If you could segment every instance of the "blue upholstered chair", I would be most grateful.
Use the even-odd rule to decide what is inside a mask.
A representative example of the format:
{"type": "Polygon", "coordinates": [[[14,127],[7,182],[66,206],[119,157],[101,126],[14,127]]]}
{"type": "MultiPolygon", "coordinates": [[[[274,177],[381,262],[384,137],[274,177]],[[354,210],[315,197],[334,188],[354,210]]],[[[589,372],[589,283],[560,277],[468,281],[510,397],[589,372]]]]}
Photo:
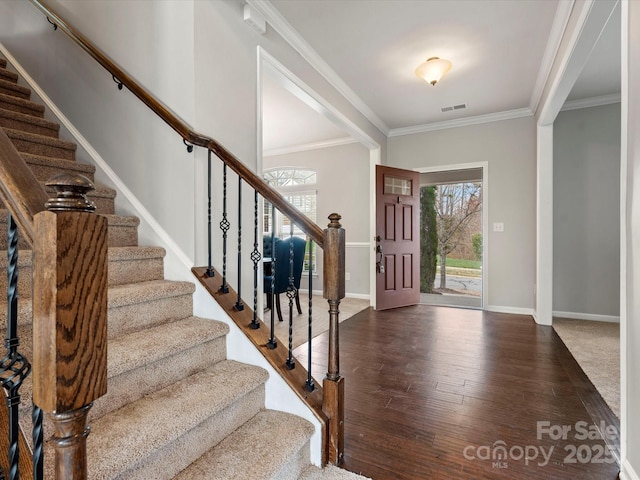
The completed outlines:
{"type": "MultiPolygon", "coordinates": [[[[306,241],[298,237],[294,237],[281,240],[277,240],[275,247],[275,255],[271,255],[275,260],[275,283],[273,292],[275,299],[276,309],[279,321],[283,321],[281,310],[279,294],[287,292],[289,284],[290,266],[290,251],[291,243],[293,243],[293,284],[296,289],[296,293],[295,300],[298,313],[302,314],[298,292],[300,285],[305,253],[306,247],[306,241]]],[[[264,275],[264,281],[263,285],[264,291],[267,295],[271,295],[272,282],[273,278],[273,267],[271,271],[264,275]]]]}

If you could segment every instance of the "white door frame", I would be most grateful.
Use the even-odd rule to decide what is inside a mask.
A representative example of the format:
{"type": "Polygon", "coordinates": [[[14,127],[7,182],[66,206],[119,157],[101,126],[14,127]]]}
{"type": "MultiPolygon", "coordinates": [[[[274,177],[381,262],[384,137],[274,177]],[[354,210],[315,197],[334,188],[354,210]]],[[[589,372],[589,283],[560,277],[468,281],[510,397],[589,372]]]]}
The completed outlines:
{"type": "Polygon", "coordinates": [[[489,224],[489,200],[489,170],[487,161],[480,162],[473,162],[461,164],[420,167],[412,169],[421,173],[430,173],[444,171],[452,171],[474,169],[482,168],[482,237],[483,243],[482,266],[482,309],[486,309],[489,304],[488,300],[489,296],[489,277],[488,260],[490,255],[489,224]]]}

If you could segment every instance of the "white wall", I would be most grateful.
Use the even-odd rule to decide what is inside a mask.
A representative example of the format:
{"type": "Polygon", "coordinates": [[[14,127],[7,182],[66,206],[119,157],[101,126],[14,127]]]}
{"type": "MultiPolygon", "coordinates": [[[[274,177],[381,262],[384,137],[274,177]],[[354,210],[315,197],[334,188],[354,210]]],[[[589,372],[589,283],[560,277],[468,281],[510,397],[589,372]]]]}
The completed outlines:
{"type": "Polygon", "coordinates": [[[554,315],[582,317],[587,319],[616,320],[619,316],[620,280],[620,232],[620,104],[609,105],[561,112],[554,123],[554,186],[553,305],[554,315]]]}
{"type": "Polygon", "coordinates": [[[491,123],[389,138],[387,146],[387,164],[396,167],[411,169],[415,168],[453,165],[477,162],[488,162],[488,207],[489,237],[485,244],[485,252],[488,262],[487,282],[488,294],[488,304],[485,308],[524,313],[531,313],[534,306],[535,260],[535,182],[536,148],[535,139],[536,131],[533,116],[491,123]],[[493,232],[491,227],[494,222],[504,222],[504,233],[493,232]]]}
{"type": "MultiPolygon", "coordinates": [[[[310,187],[317,191],[317,212],[316,221],[323,229],[328,223],[327,217],[331,213],[336,212],[342,215],[341,223],[346,231],[346,270],[350,275],[350,279],[346,281],[346,294],[369,295],[369,280],[370,274],[369,249],[360,245],[349,245],[355,243],[369,243],[369,203],[370,196],[369,173],[370,167],[369,150],[357,142],[347,145],[337,146],[267,157],[263,158],[263,169],[278,167],[293,166],[314,168],[317,172],[317,185],[310,187]]],[[[322,252],[318,251],[318,280],[313,289],[322,289],[322,252]]]]}

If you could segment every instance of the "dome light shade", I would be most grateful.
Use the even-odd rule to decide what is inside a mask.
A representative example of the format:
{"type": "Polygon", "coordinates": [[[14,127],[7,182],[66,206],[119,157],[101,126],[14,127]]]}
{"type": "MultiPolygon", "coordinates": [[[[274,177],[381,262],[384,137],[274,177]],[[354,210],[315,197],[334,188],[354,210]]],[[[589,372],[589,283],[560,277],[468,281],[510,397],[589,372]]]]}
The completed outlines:
{"type": "Polygon", "coordinates": [[[450,61],[436,57],[431,57],[425,62],[418,66],[415,72],[417,76],[423,79],[428,83],[434,86],[451,68],[452,64],[450,61]]]}

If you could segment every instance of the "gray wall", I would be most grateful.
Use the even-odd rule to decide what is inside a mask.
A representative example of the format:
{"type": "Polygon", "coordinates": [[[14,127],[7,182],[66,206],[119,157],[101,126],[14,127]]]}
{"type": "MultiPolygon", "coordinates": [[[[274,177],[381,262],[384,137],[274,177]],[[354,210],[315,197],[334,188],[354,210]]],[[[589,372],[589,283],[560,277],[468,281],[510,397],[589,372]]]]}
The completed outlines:
{"type": "Polygon", "coordinates": [[[640,200],[640,120],[640,105],[638,101],[640,97],[640,2],[623,2],[623,23],[628,8],[628,39],[623,37],[623,43],[628,49],[627,57],[623,46],[623,64],[628,57],[628,70],[623,72],[622,102],[628,110],[623,110],[624,119],[623,148],[627,151],[623,153],[624,209],[623,239],[622,243],[623,273],[622,279],[626,288],[622,298],[624,311],[621,318],[622,396],[622,435],[623,471],[627,474],[623,478],[631,479],[640,477],[640,410],[636,406],[640,398],[640,299],[638,293],[640,286],[640,200]]]}
{"type": "Polygon", "coordinates": [[[559,315],[566,311],[578,317],[590,318],[589,314],[619,317],[620,281],[620,104],[609,105],[561,112],[554,123],[554,179],[553,266],[553,310],[559,315]]]}
{"type": "Polygon", "coordinates": [[[444,169],[449,165],[482,162],[488,162],[488,189],[484,190],[488,198],[488,210],[489,238],[485,240],[485,253],[488,264],[488,304],[484,307],[498,309],[502,307],[516,311],[520,309],[529,312],[534,306],[535,263],[536,191],[535,125],[533,117],[528,117],[477,125],[389,138],[387,148],[389,165],[408,169],[440,166],[444,169]],[[504,232],[498,233],[493,232],[491,226],[493,222],[504,222],[504,232]]]}
{"type": "MultiPolygon", "coordinates": [[[[193,156],[186,153],[181,140],[171,129],[153,115],[126,90],[118,90],[110,75],[64,35],[60,30],[54,31],[43,15],[29,2],[0,2],[0,40],[54,102],[86,138],[190,258],[194,255],[193,246],[194,198],[192,189],[194,174],[193,156]]],[[[64,0],[54,0],[48,2],[59,14],[116,60],[118,64],[189,123],[194,121],[194,80],[193,1],[135,2],[118,0],[85,2],[64,0]]],[[[91,161],[87,158],[79,158],[86,163],[91,161]]]]}
{"type": "MultiPolygon", "coordinates": [[[[311,150],[263,158],[263,169],[288,166],[309,167],[317,170],[317,185],[309,187],[317,191],[317,212],[316,221],[323,229],[328,223],[327,216],[335,211],[343,216],[341,222],[346,232],[346,270],[350,275],[350,279],[346,281],[346,294],[370,295],[369,279],[370,275],[369,248],[352,243],[369,243],[369,200],[370,196],[369,173],[369,150],[358,143],[311,150]]],[[[320,289],[322,284],[322,251],[318,257],[318,282],[313,290],[320,289]]]]}

